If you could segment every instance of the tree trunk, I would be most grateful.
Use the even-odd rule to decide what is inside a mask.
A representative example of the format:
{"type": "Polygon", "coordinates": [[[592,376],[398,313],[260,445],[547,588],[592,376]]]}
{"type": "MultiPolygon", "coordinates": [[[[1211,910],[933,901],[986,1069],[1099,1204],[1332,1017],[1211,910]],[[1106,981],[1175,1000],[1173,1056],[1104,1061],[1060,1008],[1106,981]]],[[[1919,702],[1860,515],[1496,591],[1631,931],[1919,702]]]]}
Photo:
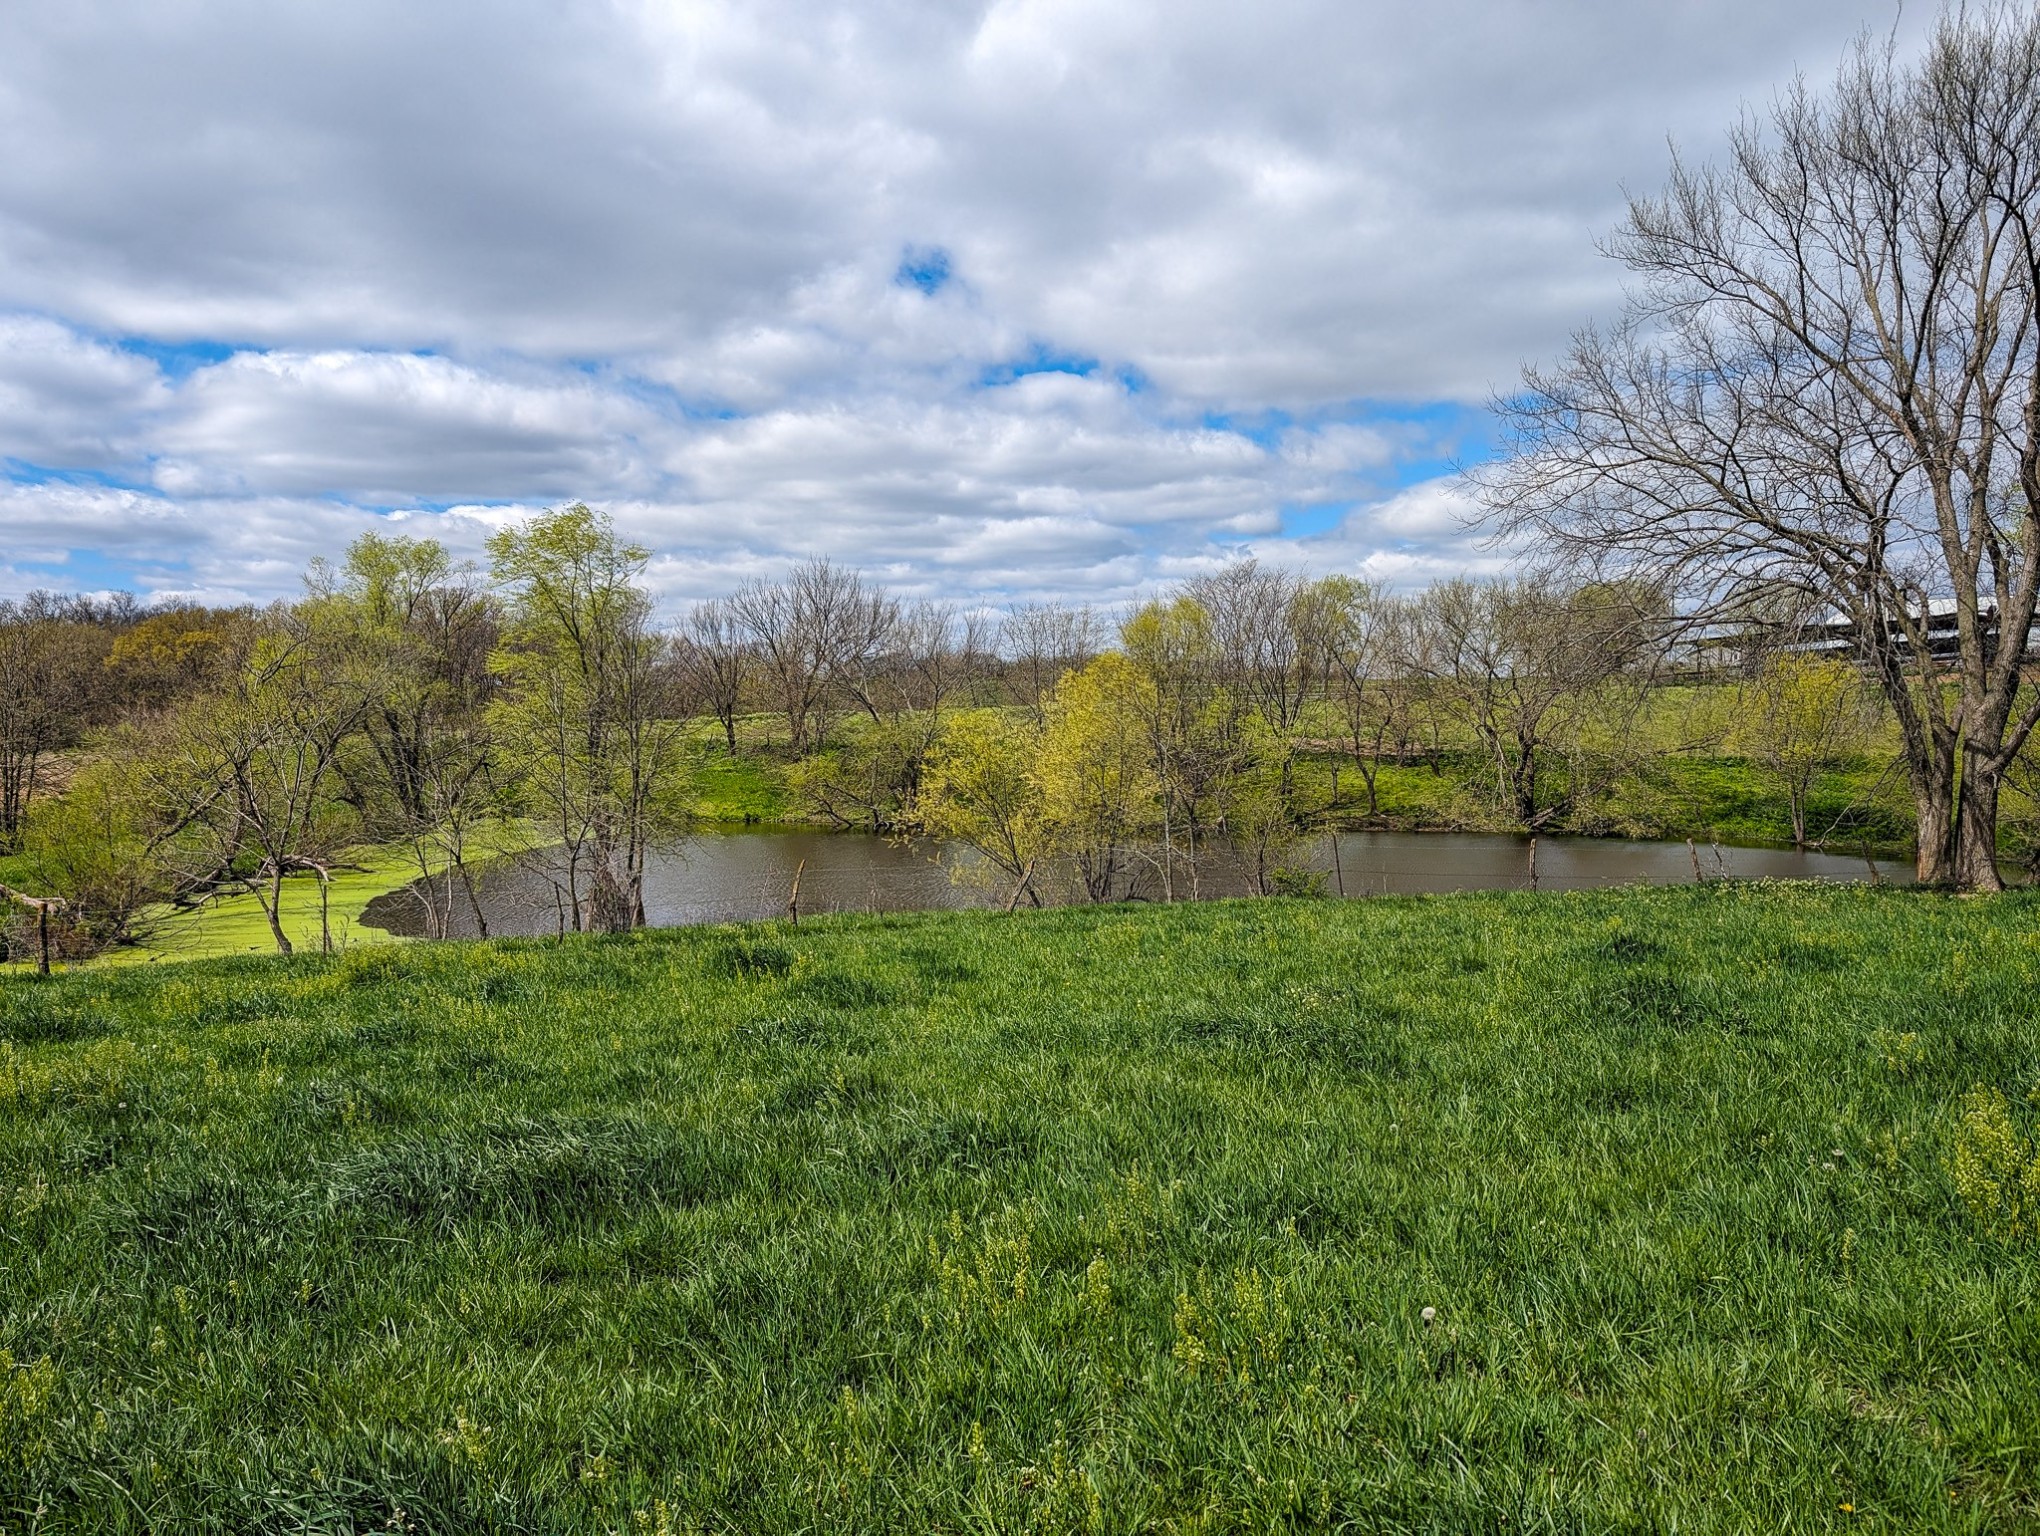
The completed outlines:
{"type": "Polygon", "coordinates": [[[1946,886],[1955,883],[1953,796],[1952,775],[1947,774],[1940,763],[1934,763],[1915,773],[1913,783],[1917,828],[1916,878],[1923,885],[1946,886]]]}
{"type": "Polygon", "coordinates": [[[616,849],[606,838],[597,842],[589,891],[586,930],[597,932],[624,932],[632,926],[632,907],[629,893],[623,881],[619,880],[615,869],[616,849]]]}
{"type": "Polygon", "coordinates": [[[1534,829],[1538,825],[1537,784],[1538,774],[1534,747],[1520,747],[1516,760],[1511,766],[1513,795],[1519,820],[1527,827],[1534,829]]]}
{"type": "Polygon", "coordinates": [[[1954,837],[1953,882],[1961,890],[1994,894],[2005,889],[1997,864],[1996,834],[1998,801],[2003,769],[1973,756],[1966,761],[1954,837]]]}
{"type": "Polygon", "coordinates": [[[472,913],[476,922],[478,938],[486,939],[490,937],[487,920],[478,897],[471,871],[464,861],[455,860],[455,864],[472,913]]]}
{"type": "Polygon", "coordinates": [[[283,876],[280,868],[271,876],[269,884],[270,895],[264,903],[258,893],[258,900],[263,906],[266,917],[279,953],[287,956],[293,953],[293,947],[280,922],[280,905],[283,876]]]}

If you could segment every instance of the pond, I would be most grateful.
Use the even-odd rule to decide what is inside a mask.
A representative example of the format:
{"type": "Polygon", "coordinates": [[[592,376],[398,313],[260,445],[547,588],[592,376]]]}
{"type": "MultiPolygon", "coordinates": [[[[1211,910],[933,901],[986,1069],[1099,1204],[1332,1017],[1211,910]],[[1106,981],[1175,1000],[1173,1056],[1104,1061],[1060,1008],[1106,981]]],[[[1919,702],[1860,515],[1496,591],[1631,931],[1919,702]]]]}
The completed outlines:
{"type": "MultiPolygon", "coordinates": [[[[855,833],[776,830],[701,834],[652,857],[646,878],[646,916],[654,927],[750,920],[783,915],[796,870],[800,870],[800,912],[911,910],[1004,904],[1008,890],[952,877],[949,864],[973,865],[969,851],[924,841],[901,842],[855,833]]],[[[1530,887],[1527,838],[1467,833],[1350,832],[1319,838],[1292,861],[1322,877],[1324,893],[1349,897],[1530,887]]],[[[1909,881],[1909,865],[1842,854],[1678,843],[1584,838],[1543,838],[1537,844],[1537,888],[1566,890],[1626,884],[1692,882],[1696,851],[1703,877],[1859,880],[1909,881]]],[[[488,868],[477,884],[492,935],[551,934],[559,923],[552,883],[543,870],[509,860],[488,868]]],[[[379,897],[368,906],[362,921],[395,934],[420,937],[427,931],[424,905],[408,888],[379,897]]],[[[1211,898],[1247,894],[1244,872],[1235,860],[1211,859],[1194,894],[1211,898]]],[[[464,902],[455,904],[451,936],[474,937],[476,925],[464,902]]],[[[1192,895],[1179,876],[1177,896],[1192,895]]]]}

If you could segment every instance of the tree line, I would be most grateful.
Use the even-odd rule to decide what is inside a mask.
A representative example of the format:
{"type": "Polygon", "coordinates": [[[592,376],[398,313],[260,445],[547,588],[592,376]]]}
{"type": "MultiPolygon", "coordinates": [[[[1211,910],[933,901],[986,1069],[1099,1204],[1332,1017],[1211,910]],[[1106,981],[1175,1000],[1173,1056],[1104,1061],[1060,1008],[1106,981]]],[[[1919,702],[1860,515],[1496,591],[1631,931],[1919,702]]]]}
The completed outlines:
{"type": "MultiPolygon", "coordinates": [[[[443,933],[459,909],[488,931],[477,866],[520,854],[545,875],[558,931],[614,930],[643,923],[646,858],[690,824],[692,767],[706,751],[766,756],[814,817],[882,833],[924,832],[967,845],[1012,902],[1203,894],[1217,877],[1262,893],[1304,882],[1292,854],[1328,817],[1373,817],[1385,763],[1462,776],[1496,823],[1535,831],[1595,826],[1596,806],[1662,749],[1638,723],[1656,687],[1695,656],[1662,589],[1637,581],[1450,581],[1413,596],[1240,560],[1112,617],[1076,604],[1028,603],[1000,612],[894,595],[856,571],[819,559],[694,606],[677,625],[662,626],[643,578],[649,552],[621,539],[604,515],[576,504],[496,534],[485,571],[458,564],[433,540],[364,534],[338,563],[314,562],[300,599],[256,611],[40,596],[0,607],[0,846],[29,896],[58,900],[58,945],[75,953],[131,939],[146,907],[240,889],[256,897],[278,950],[292,949],[282,912],[288,882],[328,887],[366,845],[403,853],[430,932],[443,933]],[[1298,779],[1303,759],[1332,762],[1330,797],[1298,779]]],[[[1758,707],[1737,740],[1775,768],[1803,842],[1805,790],[1815,774],[1866,743],[1874,714],[1852,667],[1784,652],[1755,668],[1758,707]]]]}

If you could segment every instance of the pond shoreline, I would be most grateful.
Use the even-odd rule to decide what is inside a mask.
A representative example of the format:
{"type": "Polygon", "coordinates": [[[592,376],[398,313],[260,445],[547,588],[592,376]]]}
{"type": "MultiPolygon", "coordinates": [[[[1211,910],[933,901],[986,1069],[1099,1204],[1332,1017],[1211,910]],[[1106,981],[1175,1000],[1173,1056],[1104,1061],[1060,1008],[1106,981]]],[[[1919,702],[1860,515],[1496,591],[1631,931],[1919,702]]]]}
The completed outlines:
{"type": "MultiPolygon", "coordinates": [[[[195,901],[152,910],[143,940],[59,968],[93,969],[276,952],[253,895],[226,889],[195,901]]],[[[353,869],[336,874],[330,899],[336,948],[411,942],[423,935],[382,924],[390,903],[417,881],[416,865],[402,845],[367,845],[349,854],[353,869]]],[[[1487,831],[1390,815],[1340,819],[1315,835],[1408,837],[1430,843],[1453,838],[1495,839],[1515,845],[1526,867],[1529,836],[1519,832],[1487,831]]],[[[758,817],[703,820],[686,841],[782,836],[823,840],[892,841],[866,831],[805,821],[758,817]]],[[[285,926],[300,951],[311,952],[319,946],[316,883],[308,878],[285,882],[285,926]]],[[[1685,839],[1637,839],[1613,834],[1567,833],[1540,835],[1540,889],[1563,889],[1549,882],[1551,850],[1632,843],[1686,852],[1685,839]]],[[[1774,842],[1701,840],[1693,839],[1706,871],[1717,848],[1727,853],[1792,854],[1789,846],[1774,842]]],[[[1871,852],[1891,883],[1910,883],[1910,850],[1872,843],[1871,852]]],[[[1813,845],[1808,855],[1862,865],[1861,849],[1813,845]]],[[[761,920],[783,914],[784,892],[775,906],[731,920],[761,920]]],[[[479,870],[500,869],[514,853],[477,863],[479,870]]]]}
{"type": "MultiPolygon", "coordinates": [[[[1484,890],[1552,891],[1753,879],[1801,879],[1840,883],[1908,884],[1911,866],[1887,859],[1866,864],[1861,854],[1698,842],[1464,832],[1329,829],[1297,846],[1286,861],[1289,892],[1337,899],[1484,890]]],[[[959,846],[845,830],[753,826],[706,829],[652,857],[645,890],[648,927],[766,920],[784,915],[798,872],[801,914],[912,911],[1001,906],[1011,896],[1011,880],[999,875],[971,878],[978,857],[959,846]]],[[[558,933],[564,921],[555,881],[528,857],[515,865],[501,862],[484,869],[477,883],[492,937],[558,933]]],[[[1194,877],[1179,870],[1172,894],[1175,899],[1227,899],[1258,894],[1239,856],[1214,849],[1194,877]]],[[[360,921],[395,938],[432,938],[421,899],[406,900],[407,885],[368,902],[360,921]]],[[[1114,900],[1159,900],[1165,896],[1153,871],[1141,871],[1114,894],[1114,900]]],[[[456,908],[444,937],[480,937],[470,913],[456,908]]],[[[1051,877],[1043,886],[1061,897],[1050,905],[1080,904],[1051,877]]]]}

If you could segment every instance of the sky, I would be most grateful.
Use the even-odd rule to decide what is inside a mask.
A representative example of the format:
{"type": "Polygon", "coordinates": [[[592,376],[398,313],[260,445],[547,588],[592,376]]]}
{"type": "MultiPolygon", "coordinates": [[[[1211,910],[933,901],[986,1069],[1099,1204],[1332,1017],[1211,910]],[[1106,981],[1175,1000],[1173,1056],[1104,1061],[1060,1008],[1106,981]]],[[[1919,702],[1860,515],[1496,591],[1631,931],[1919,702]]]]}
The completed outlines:
{"type": "Polygon", "coordinates": [[[1797,72],[1825,78],[1863,28],[1914,39],[1932,13],[1882,0],[1231,0],[807,0],[348,0],[14,0],[0,9],[0,597],[40,588],[257,603],[297,592],[306,563],[369,530],[433,537],[474,558],[491,531],[545,506],[585,500],[655,553],[648,576],[669,611],[815,555],[851,564],[900,591],[988,604],[1051,597],[1113,602],[1249,555],[1408,587],[1501,561],[1470,529],[1461,469],[1495,451],[1487,403],[1586,322],[1620,310],[1622,273],[1595,246],[1679,151],[1702,158],[1797,72]]]}

